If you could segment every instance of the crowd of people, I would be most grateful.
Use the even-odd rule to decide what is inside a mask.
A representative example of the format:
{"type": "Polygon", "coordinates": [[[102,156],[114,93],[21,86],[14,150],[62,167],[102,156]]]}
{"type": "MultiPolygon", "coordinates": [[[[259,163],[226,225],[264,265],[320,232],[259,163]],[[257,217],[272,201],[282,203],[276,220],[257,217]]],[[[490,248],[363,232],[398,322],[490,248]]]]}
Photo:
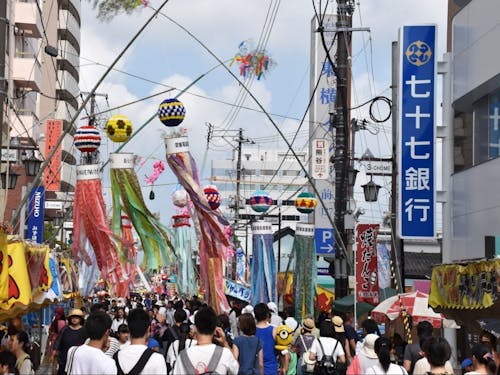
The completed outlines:
{"type": "MultiPolygon", "coordinates": [[[[274,302],[243,306],[234,302],[230,313],[217,315],[215,311],[197,298],[181,299],[152,298],[147,294],[145,298],[84,300],[80,309],[72,309],[66,316],[63,308],[57,308],[49,330],[48,349],[52,363],[53,374],[64,375],[111,374],[202,374],[207,373],[243,375],[252,374],[292,375],[323,374],[351,375],[364,374],[426,374],[454,374],[450,361],[451,349],[445,338],[436,335],[430,322],[421,321],[416,328],[418,338],[408,345],[397,332],[390,337],[381,336],[377,323],[370,319],[364,320],[361,325],[363,332],[360,336],[353,327],[351,315],[322,312],[316,321],[313,317],[304,317],[300,323],[292,317],[280,314],[274,302]]],[[[29,339],[19,319],[11,322],[8,330],[2,339],[0,355],[0,374],[34,374],[33,363],[26,349],[29,339]]],[[[496,337],[485,331],[481,336],[481,342],[472,348],[471,357],[462,362],[462,373],[470,375],[477,374],[498,375],[499,356],[496,351],[496,337]]]]}

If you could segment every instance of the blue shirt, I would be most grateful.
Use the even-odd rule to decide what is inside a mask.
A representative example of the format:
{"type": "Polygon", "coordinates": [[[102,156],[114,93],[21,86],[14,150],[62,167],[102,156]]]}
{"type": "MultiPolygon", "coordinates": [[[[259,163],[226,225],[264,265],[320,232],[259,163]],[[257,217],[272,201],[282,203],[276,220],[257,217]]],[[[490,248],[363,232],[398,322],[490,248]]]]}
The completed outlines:
{"type": "Polygon", "coordinates": [[[277,359],[274,346],[275,346],[275,339],[273,336],[273,332],[274,326],[269,326],[265,328],[261,328],[257,327],[256,332],[256,336],[262,340],[263,346],[264,368],[264,375],[276,375],[278,370],[277,359]]]}
{"type": "Polygon", "coordinates": [[[153,349],[154,347],[158,347],[159,348],[160,346],[158,341],[151,337],[150,337],[147,344],[148,348],[153,349]]]}
{"type": "Polygon", "coordinates": [[[258,352],[263,349],[262,341],[258,337],[254,336],[239,336],[234,339],[233,344],[237,346],[239,351],[238,361],[240,366],[239,368],[238,375],[244,375],[259,374],[258,359],[258,352]]]}

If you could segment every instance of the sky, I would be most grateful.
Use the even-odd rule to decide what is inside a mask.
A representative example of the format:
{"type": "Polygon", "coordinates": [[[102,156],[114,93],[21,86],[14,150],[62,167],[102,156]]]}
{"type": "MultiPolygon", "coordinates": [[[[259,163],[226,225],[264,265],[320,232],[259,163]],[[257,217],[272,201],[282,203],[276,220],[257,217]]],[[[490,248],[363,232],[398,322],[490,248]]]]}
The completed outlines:
{"type": "MultiPolygon", "coordinates": [[[[276,63],[262,78],[244,81],[283,133],[291,138],[298,128],[302,129],[294,147],[297,151],[307,149],[307,123],[300,127],[301,118],[306,117],[309,98],[311,21],[315,14],[312,1],[290,0],[283,2],[276,0],[170,0],[119,61],[115,68],[97,89],[97,93],[108,95],[107,101],[98,96],[98,112],[123,105],[172,87],[178,90],[100,115],[100,127],[110,116],[119,113],[128,116],[136,129],[154,114],[163,99],[174,97],[202,74],[210,72],[178,98],[185,104],[186,116],[182,126],[187,128],[192,153],[201,170],[202,185],[208,183],[211,159],[231,158],[234,149],[222,139],[215,139],[207,151],[207,122],[217,129],[228,129],[229,142],[239,128],[262,149],[285,148],[274,126],[251,98],[247,97],[241,104],[244,108],[237,110],[241,92],[240,84],[217,62],[230,60],[237,54],[240,43],[246,41],[253,46],[263,39],[268,56],[276,63]]],[[[351,105],[355,106],[377,95],[390,96],[391,60],[391,42],[397,40],[399,28],[405,24],[438,24],[438,60],[445,51],[447,0],[360,0],[355,4],[353,27],[366,27],[371,30],[353,32],[352,55],[352,88],[351,105]]],[[[81,15],[81,50],[80,91],[90,91],[116,57],[153,12],[152,8],[140,6],[130,14],[122,14],[106,22],[97,19],[97,12],[89,1],[83,0],[81,15]]],[[[151,211],[160,213],[166,223],[173,210],[170,196],[176,187],[176,179],[167,167],[155,184],[155,201],[148,200],[149,190],[144,181],[152,171],[152,164],[159,159],[165,161],[165,148],[162,139],[167,128],[155,119],[123,149],[141,156],[147,162],[137,172],[147,204],[151,211]]],[[[390,158],[391,120],[381,125],[369,125],[369,131],[361,131],[356,138],[356,156],[361,155],[367,147],[377,156],[390,158]]],[[[379,203],[365,204],[359,187],[369,179],[362,172],[357,181],[356,198],[368,212],[364,220],[372,221],[388,207],[390,179],[375,181],[385,188],[381,190],[379,203]]],[[[104,162],[117,145],[105,140],[101,146],[101,158],[104,162]]],[[[351,116],[362,119],[367,117],[367,106],[352,112],[351,116]]],[[[327,13],[335,14],[336,2],[329,2],[327,13]]],[[[163,1],[149,0],[150,7],[156,8],[163,1]]],[[[240,78],[237,65],[228,68],[240,78]]],[[[109,179],[102,177],[105,186],[109,179]]],[[[79,125],[86,124],[83,118],[79,125]]]]}

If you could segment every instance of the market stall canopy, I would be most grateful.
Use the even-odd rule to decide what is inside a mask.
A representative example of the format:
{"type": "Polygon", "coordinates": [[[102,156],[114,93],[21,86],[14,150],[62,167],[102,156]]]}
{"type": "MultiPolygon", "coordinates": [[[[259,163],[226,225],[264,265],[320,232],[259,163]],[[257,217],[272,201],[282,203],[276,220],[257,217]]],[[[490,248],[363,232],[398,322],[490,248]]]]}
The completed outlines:
{"type": "Polygon", "coordinates": [[[424,320],[428,321],[436,328],[440,328],[442,324],[443,316],[440,314],[433,311],[428,305],[429,296],[427,294],[417,291],[418,292],[407,293],[396,295],[385,300],[372,310],[371,315],[376,321],[383,322],[385,321],[386,317],[390,320],[395,320],[405,312],[412,317],[414,324],[424,320]]]}
{"type": "Polygon", "coordinates": [[[477,321],[481,327],[483,329],[491,333],[500,339],[500,319],[490,318],[488,319],[481,319],[477,320],[477,321]]]}
{"type": "MultiPolygon", "coordinates": [[[[340,299],[334,301],[333,305],[333,309],[339,312],[354,312],[354,295],[350,294],[340,299]]],[[[373,311],[374,306],[365,302],[357,302],[356,307],[356,313],[357,319],[366,313],[373,311]]],[[[390,287],[387,287],[380,290],[380,296],[381,302],[397,294],[396,290],[390,287]]]]}

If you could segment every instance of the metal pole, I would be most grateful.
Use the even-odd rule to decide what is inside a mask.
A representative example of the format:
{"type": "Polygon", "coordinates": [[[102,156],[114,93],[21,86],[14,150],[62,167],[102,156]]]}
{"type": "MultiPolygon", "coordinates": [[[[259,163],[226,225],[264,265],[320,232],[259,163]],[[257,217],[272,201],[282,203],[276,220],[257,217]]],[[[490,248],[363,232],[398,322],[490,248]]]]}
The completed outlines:
{"type": "Polygon", "coordinates": [[[235,210],[235,217],[234,221],[235,231],[238,224],[239,216],[239,211],[240,189],[241,167],[241,159],[243,136],[243,130],[244,129],[240,128],[238,134],[238,143],[237,154],[236,177],[236,189],[235,206],[234,204],[235,210]]]}
{"type": "Polygon", "coordinates": [[[281,227],[282,223],[281,210],[281,202],[278,202],[278,258],[277,271],[279,275],[280,271],[281,267],[280,268],[281,260],[281,227]]]}
{"type": "MultiPolygon", "coordinates": [[[[7,6],[7,1],[1,1],[0,4],[0,147],[3,146],[3,135],[4,113],[4,107],[6,95],[6,86],[5,65],[6,47],[7,31],[7,27],[8,19],[6,18],[7,6]]],[[[0,151],[0,164],[1,166],[2,156],[0,151]]]]}

